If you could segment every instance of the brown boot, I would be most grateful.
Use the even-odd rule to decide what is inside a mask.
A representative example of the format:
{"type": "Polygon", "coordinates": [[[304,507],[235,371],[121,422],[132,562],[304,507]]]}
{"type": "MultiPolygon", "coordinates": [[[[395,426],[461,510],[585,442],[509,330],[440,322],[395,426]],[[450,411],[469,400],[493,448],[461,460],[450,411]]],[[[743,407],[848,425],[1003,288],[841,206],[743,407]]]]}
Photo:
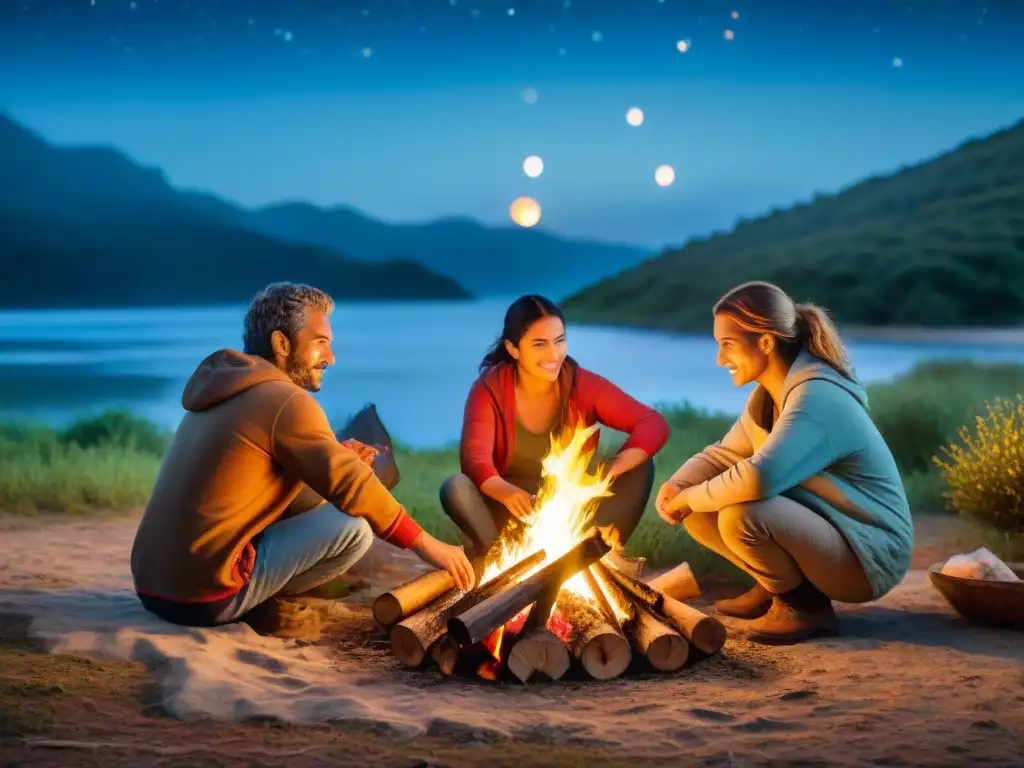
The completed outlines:
{"type": "Polygon", "coordinates": [[[714,608],[717,613],[727,616],[743,619],[755,619],[765,615],[772,606],[772,594],[758,583],[747,592],[737,597],[720,600],[714,603],[714,608]]]}
{"type": "Polygon", "coordinates": [[[790,592],[775,596],[770,609],[763,617],[748,622],[745,628],[749,640],[765,644],[780,645],[794,644],[813,637],[836,634],[838,630],[838,621],[830,599],[805,580],[800,586],[790,592]]]}
{"type": "Polygon", "coordinates": [[[258,634],[290,639],[298,639],[314,642],[321,638],[321,616],[319,612],[303,602],[274,596],[247,613],[239,619],[250,625],[258,634]]]}

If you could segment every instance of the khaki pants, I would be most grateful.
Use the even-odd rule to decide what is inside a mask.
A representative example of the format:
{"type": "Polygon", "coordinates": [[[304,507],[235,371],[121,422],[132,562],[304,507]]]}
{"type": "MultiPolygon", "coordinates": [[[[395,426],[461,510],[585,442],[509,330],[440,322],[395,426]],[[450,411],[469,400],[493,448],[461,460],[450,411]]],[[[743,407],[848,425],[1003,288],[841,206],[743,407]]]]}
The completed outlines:
{"type": "Polygon", "coordinates": [[[849,603],[862,603],[873,599],[872,588],[857,557],[841,533],[821,515],[788,498],[779,496],[759,501],[727,506],[718,512],[690,514],[684,522],[685,528],[696,541],[732,562],[753,577],[772,594],[781,594],[795,589],[805,578],[832,600],[849,603]]]}

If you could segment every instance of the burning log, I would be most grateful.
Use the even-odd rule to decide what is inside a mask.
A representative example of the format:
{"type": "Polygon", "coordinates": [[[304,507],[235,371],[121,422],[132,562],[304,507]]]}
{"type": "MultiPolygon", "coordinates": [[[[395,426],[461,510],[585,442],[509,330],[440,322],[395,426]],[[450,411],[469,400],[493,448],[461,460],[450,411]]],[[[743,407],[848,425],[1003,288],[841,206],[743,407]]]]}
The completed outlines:
{"type": "Polygon", "coordinates": [[[533,627],[524,631],[509,653],[507,663],[508,669],[516,678],[525,683],[532,679],[536,673],[542,673],[552,680],[559,680],[567,671],[570,665],[569,652],[561,640],[545,627],[533,627]]]}
{"type": "MultiPolygon", "coordinates": [[[[573,657],[577,659],[589,676],[597,680],[608,680],[618,677],[626,670],[631,660],[631,647],[617,624],[612,623],[613,612],[609,606],[607,616],[592,603],[583,597],[568,590],[562,590],[558,597],[554,612],[549,620],[548,625],[552,632],[563,641],[573,657]]],[[[593,592],[603,600],[603,594],[591,575],[588,581],[593,592]]]]}
{"type": "Polygon", "coordinates": [[[655,616],[663,617],[700,651],[707,654],[717,653],[723,647],[727,634],[725,627],[718,619],[707,615],[656,590],[650,586],[634,580],[599,563],[596,567],[598,574],[611,581],[655,616]]]}
{"type": "Polygon", "coordinates": [[[486,583],[467,593],[454,588],[440,595],[417,612],[399,622],[391,630],[390,637],[393,654],[406,666],[415,667],[420,665],[429,648],[440,639],[450,618],[500,594],[545,560],[544,551],[539,551],[521,561],[486,583]]]}
{"type": "Polygon", "coordinates": [[[595,562],[608,553],[610,547],[596,531],[586,537],[565,554],[522,581],[478,603],[448,620],[447,631],[464,647],[479,642],[531,604],[562,584],[582,569],[595,562]]]}
{"type": "MultiPolygon", "coordinates": [[[[393,589],[378,596],[374,601],[372,608],[374,618],[382,627],[389,628],[423,608],[431,601],[453,589],[455,585],[452,577],[445,569],[430,571],[404,583],[393,589]]],[[[478,578],[482,570],[478,563],[473,563],[478,578]]]]}
{"type": "Polygon", "coordinates": [[[630,590],[617,580],[616,571],[599,565],[595,570],[599,580],[612,599],[627,616],[622,625],[625,635],[635,649],[642,654],[653,668],[665,672],[676,671],[684,665],[689,655],[689,644],[682,634],[655,616],[651,611],[652,603],[641,589],[630,590]]]}
{"type": "Polygon", "coordinates": [[[677,601],[683,601],[697,597],[701,594],[700,588],[688,563],[684,562],[674,568],[648,581],[648,586],[677,601]]]}

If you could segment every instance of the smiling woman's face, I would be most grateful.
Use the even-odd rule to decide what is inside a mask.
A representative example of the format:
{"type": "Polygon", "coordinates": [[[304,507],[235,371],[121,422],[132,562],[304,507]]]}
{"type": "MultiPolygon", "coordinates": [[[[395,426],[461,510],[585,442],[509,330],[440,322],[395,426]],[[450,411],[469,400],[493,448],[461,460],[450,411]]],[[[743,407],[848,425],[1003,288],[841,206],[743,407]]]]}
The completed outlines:
{"type": "Polygon", "coordinates": [[[767,367],[770,355],[761,348],[758,337],[745,330],[726,314],[718,314],[714,320],[714,336],[718,346],[717,364],[728,371],[735,386],[741,387],[757,379],[767,367]]]}
{"type": "Polygon", "coordinates": [[[539,319],[530,326],[516,347],[506,343],[522,372],[546,381],[557,381],[563,363],[567,355],[565,327],[562,320],[554,316],[547,316],[539,319]]]}

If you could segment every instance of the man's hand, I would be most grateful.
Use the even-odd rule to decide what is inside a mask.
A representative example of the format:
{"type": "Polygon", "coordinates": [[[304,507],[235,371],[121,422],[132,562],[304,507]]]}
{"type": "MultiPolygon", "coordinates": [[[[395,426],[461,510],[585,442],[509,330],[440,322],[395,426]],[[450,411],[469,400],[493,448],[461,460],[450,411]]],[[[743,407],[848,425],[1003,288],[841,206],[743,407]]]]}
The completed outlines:
{"type": "Polygon", "coordinates": [[[357,454],[364,463],[371,466],[378,453],[377,449],[353,439],[348,439],[341,442],[341,445],[357,454]]]}
{"type": "Polygon", "coordinates": [[[423,530],[410,547],[421,559],[437,568],[447,571],[452,577],[457,587],[466,592],[475,586],[475,573],[463,549],[459,547],[443,543],[423,530]]]}
{"type": "Polygon", "coordinates": [[[502,497],[501,502],[507,508],[514,518],[521,519],[532,514],[535,498],[524,490],[514,487],[502,497]]]}
{"type": "Polygon", "coordinates": [[[682,488],[670,479],[660,487],[655,504],[658,514],[667,524],[675,525],[680,523],[691,513],[685,501],[685,495],[682,488]]]}

